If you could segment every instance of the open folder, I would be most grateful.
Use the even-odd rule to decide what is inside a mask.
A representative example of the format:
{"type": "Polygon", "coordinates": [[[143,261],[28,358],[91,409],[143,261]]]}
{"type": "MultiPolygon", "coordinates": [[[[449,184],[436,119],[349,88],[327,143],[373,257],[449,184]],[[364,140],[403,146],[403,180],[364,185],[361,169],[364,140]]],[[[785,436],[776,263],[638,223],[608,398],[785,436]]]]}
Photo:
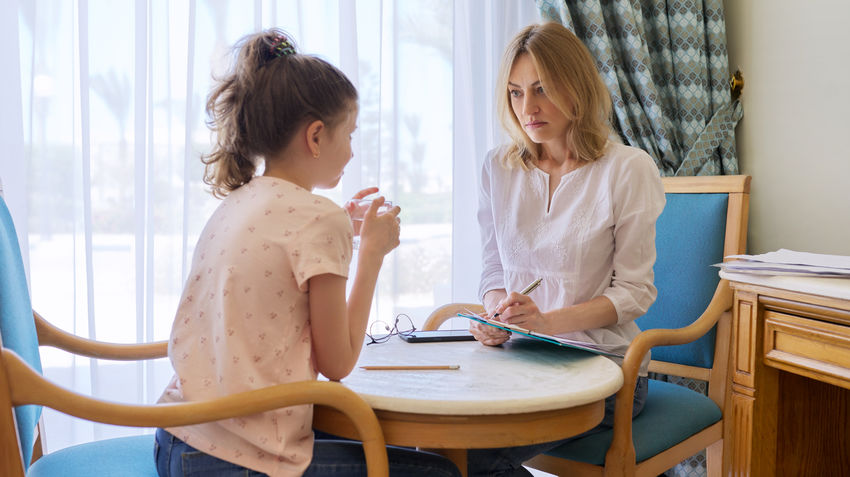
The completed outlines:
{"type": "Polygon", "coordinates": [[[496,320],[488,319],[478,315],[463,313],[458,313],[459,317],[470,319],[484,324],[508,331],[518,333],[539,340],[566,347],[583,350],[602,355],[619,358],[623,358],[624,354],[616,350],[622,346],[608,345],[573,340],[566,338],[539,333],[496,320]]]}

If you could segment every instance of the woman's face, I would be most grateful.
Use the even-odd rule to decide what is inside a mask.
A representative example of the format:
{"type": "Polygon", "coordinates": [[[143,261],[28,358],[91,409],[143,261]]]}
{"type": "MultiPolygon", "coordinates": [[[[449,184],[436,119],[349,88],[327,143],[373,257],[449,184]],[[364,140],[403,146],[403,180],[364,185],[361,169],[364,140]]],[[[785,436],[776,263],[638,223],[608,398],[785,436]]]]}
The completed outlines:
{"type": "Polygon", "coordinates": [[[568,119],[549,99],[540,81],[538,73],[529,55],[521,54],[516,59],[511,69],[508,81],[508,89],[514,114],[532,141],[539,144],[554,141],[563,141],[566,135],[568,119]]]}

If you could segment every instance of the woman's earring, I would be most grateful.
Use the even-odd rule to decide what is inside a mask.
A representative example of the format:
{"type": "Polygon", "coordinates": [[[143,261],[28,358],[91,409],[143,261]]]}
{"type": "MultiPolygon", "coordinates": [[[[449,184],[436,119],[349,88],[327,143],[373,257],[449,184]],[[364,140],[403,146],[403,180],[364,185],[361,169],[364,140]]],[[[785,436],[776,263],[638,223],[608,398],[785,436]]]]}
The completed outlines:
{"type": "Polygon", "coordinates": [[[313,154],[313,158],[316,159],[319,157],[319,153],[318,152],[314,152],[313,154]]]}

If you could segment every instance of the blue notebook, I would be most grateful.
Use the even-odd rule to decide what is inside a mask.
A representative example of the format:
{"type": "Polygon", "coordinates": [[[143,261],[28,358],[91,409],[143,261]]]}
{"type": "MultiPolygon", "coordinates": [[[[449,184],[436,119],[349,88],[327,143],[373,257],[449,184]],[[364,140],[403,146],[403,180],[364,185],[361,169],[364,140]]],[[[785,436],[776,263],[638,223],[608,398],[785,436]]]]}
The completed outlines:
{"type": "Polygon", "coordinates": [[[513,325],[494,320],[487,319],[475,314],[458,313],[459,317],[470,319],[486,325],[492,326],[503,330],[516,333],[539,340],[566,347],[583,350],[598,354],[616,358],[624,358],[624,353],[619,351],[623,346],[605,345],[596,343],[577,341],[566,338],[543,334],[532,331],[513,325]]]}

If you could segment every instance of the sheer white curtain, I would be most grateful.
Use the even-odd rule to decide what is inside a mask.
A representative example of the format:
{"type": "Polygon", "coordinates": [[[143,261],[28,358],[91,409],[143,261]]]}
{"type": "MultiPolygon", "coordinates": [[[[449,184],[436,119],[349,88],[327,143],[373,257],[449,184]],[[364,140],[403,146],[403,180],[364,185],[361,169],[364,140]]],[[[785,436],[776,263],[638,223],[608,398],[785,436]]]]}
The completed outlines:
{"type": "MultiPolygon", "coordinates": [[[[0,178],[19,231],[29,274],[34,308],[59,327],[89,338],[119,342],[140,342],[166,339],[196,237],[217,202],[205,191],[199,157],[211,144],[203,110],[212,75],[226,66],[230,46],[243,35],[275,25],[293,34],[303,52],[318,54],[344,70],[360,90],[360,114],[354,157],[338,189],[320,192],[340,202],[363,187],[374,185],[402,208],[402,244],[383,265],[372,318],[389,319],[404,311],[420,324],[434,306],[449,301],[476,301],[479,266],[475,209],[478,171],[485,152],[502,139],[493,116],[493,82],[501,53],[508,39],[522,26],[540,18],[532,0],[325,0],[188,0],[184,2],[88,0],[6,0],[1,8],[4,70],[0,80],[4,110],[0,124],[0,178]]],[[[168,360],[129,364],[80,359],[56,350],[42,349],[45,374],[62,385],[117,401],[154,402],[171,374],[168,360]]],[[[134,432],[130,430],[81,422],[46,411],[47,445],[51,451],[77,442],[134,432]]]]}

